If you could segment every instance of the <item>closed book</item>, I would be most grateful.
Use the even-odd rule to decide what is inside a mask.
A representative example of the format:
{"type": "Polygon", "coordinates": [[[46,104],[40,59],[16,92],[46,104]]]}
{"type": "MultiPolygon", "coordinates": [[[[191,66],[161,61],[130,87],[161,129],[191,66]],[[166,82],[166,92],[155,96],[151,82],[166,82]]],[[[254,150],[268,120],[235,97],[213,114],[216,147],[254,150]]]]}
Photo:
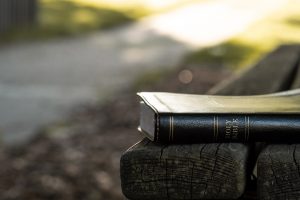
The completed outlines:
{"type": "Polygon", "coordinates": [[[142,92],[137,94],[141,97],[140,107],[141,107],[139,130],[153,141],[165,143],[191,143],[214,142],[253,142],[257,141],[264,142],[300,142],[300,90],[293,90],[285,92],[265,95],[241,96],[224,96],[183,94],[156,92],[142,92]]]}

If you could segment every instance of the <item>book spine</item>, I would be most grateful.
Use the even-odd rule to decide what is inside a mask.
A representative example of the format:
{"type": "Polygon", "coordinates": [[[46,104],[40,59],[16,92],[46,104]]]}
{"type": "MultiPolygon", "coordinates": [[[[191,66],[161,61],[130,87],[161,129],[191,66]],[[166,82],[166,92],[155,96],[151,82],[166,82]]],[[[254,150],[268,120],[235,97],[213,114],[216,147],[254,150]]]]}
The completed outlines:
{"type": "Polygon", "coordinates": [[[177,143],[191,143],[214,142],[253,142],[257,141],[266,142],[300,142],[300,115],[256,115],[228,114],[192,115],[182,114],[170,115],[164,114],[159,117],[159,127],[157,130],[155,140],[160,142],[177,143]]]}

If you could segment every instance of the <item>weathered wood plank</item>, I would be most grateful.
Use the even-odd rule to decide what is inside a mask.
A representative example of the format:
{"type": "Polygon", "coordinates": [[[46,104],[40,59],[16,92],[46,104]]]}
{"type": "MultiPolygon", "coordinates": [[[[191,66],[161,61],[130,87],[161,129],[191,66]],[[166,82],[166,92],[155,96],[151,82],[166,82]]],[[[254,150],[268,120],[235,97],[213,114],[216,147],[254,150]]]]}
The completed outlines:
{"type": "MultiPolygon", "coordinates": [[[[294,82],[299,79],[299,88],[300,86],[300,76],[299,63],[300,45],[282,45],[267,55],[259,62],[253,67],[248,69],[241,73],[231,77],[231,78],[213,88],[209,92],[210,94],[229,95],[245,95],[260,94],[276,92],[292,88],[296,88],[298,83],[294,82]]],[[[267,144],[261,143],[252,144],[252,148],[250,152],[248,152],[249,157],[248,164],[248,168],[251,172],[256,163],[257,157],[261,149],[267,144]]],[[[257,187],[261,187],[260,185],[257,187]]]]}
{"type": "Polygon", "coordinates": [[[295,74],[297,63],[298,65],[300,50],[300,45],[283,45],[278,48],[274,51],[268,55],[253,67],[232,77],[232,78],[213,88],[209,93],[224,95],[246,95],[259,94],[270,93],[285,90],[291,88],[292,81],[295,74]]]}
{"type": "Polygon", "coordinates": [[[262,152],[259,156],[257,164],[258,182],[258,191],[260,199],[300,199],[300,144],[278,144],[276,145],[270,145],[265,149],[262,152]]]}
{"type": "MultiPolygon", "coordinates": [[[[124,194],[133,200],[144,199],[192,199],[199,199],[203,198],[210,199],[235,199],[243,194],[246,184],[247,169],[245,165],[250,166],[249,159],[250,147],[247,145],[234,143],[228,144],[218,144],[214,143],[210,144],[180,145],[163,146],[149,142],[142,142],[137,146],[124,153],[121,159],[121,173],[122,187],[124,194]],[[231,173],[230,179],[222,173],[231,173]],[[226,162],[219,161],[225,158],[226,162]],[[230,163],[234,163],[233,167],[230,163]],[[231,169],[235,169],[234,173],[231,169]],[[226,183],[230,182],[230,186],[226,183]]],[[[266,57],[267,61],[263,60],[254,66],[259,68],[258,72],[268,71],[269,73],[266,79],[266,73],[260,73],[253,75],[255,69],[251,69],[234,79],[237,83],[232,82],[224,86],[215,88],[210,93],[227,95],[231,94],[240,95],[264,93],[276,92],[284,89],[292,83],[287,83],[291,75],[297,60],[296,56],[290,51],[289,47],[283,46],[266,57]],[[276,69],[276,76],[270,75],[276,69]],[[271,61],[277,59],[276,63],[271,61]],[[251,82],[260,84],[250,84],[251,82]],[[284,63],[286,67],[281,66],[284,63]],[[282,61],[286,58],[286,62],[282,61]]],[[[299,49],[293,45],[292,48],[299,49]]]]}
{"type": "Polygon", "coordinates": [[[295,71],[295,77],[293,81],[292,87],[291,88],[293,89],[300,88],[300,63],[299,63],[296,70],[295,69],[296,73],[295,71]]]}
{"type": "Polygon", "coordinates": [[[212,199],[223,199],[238,198],[244,190],[245,184],[245,173],[243,173],[246,162],[246,148],[242,148],[243,144],[233,144],[229,143],[209,144],[177,145],[169,145],[162,148],[161,145],[155,144],[146,139],[128,151],[122,156],[121,163],[122,185],[123,193],[129,198],[133,200],[146,199],[212,199]]]}
{"type": "MultiPolygon", "coordinates": [[[[270,144],[262,151],[258,158],[257,163],[258,190],[259,198],[262,199],[299,199],[300,195],[300,144],[270,144]]],[[[299,62],[297,66],[294,70],[294,77],[291,78],[291,89],[300,88],[300,67],[299,62]]],[[[300,54],[297,55],[300,57],[300,54]]]]}

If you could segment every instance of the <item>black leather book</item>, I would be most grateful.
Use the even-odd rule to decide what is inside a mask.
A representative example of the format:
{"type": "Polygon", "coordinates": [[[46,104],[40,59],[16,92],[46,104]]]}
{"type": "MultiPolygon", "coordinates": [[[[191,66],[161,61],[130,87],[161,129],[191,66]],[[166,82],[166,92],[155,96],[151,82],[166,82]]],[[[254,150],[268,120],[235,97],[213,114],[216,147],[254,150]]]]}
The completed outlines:
{"type": "Polygon", "coordinates": [[[291,90],[291,91],[266,95],[246,96],[227,96],[199,95],[168,93],[152,92],[144,92],[138,93],[142,100],[140,104],[141,109],[139,130],[153,141],[168,143],[191,143],[214,142],[252,142],[256,141],[269,142],[300,142],[300,90],[291,90]]]}

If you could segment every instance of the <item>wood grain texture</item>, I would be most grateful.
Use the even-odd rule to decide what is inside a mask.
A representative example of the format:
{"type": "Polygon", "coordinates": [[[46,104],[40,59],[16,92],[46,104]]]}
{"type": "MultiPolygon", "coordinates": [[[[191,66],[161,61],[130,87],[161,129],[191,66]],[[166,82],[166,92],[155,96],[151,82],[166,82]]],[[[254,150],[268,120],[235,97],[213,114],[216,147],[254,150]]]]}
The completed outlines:
{"type": "MultiPolygon", "coordinates": [[[[299,62],[300,54],[300,45],[283,45],[270,53],[253,67],[239,74],[234,76],[230,79],[216,86],[216,87],[209,91],[210,94],[231,95],[244,95],[261,94],[275,92],[290,89],[300,88],[300,66],[299,62]]],[[[256,143],[251,145],[254,148],[248,148],[248,153],[249,157],[248,164],[247,164],[251,174],[260,151],[267,145],[264,143],[256,143]]],[[[259,180],[261,181],[257,184],[257,188],[264,188],[262,179],[259,180]]],[[[248,184],[251,185],[256,184],[251,182],[248,177],[248,184]]],[[[253,193],[250,188],[246,188],[247,192],[253,193]]],[[[259,170],[266,170],[263,167],[259,170]]]]}
{"type": "Polygon", "coordinates": [[[162,146],[151,142],[147,139],[144,140],[127,151],[121,158],[121,175],[122,189],[125,196],[132,200],[163,199],[228,199],[237,198],[242,195],[245,187],[245,175],[244,170],[246,166],[247,156],[247,148],[242,148],[243,144],[220,143],[184,145],[174,145],[162,146]]]}
{"type": "Polygon", "coordinates": [[[300,144],[278,144],[276,145],[269,145],[259,156],[257,164],[258,182],[258,191],[260,199],[300,199],[300,144]]]}
{"type": "MultiPolygon", "coordinates": [[[[257,186],[258,190],[258,195],[259,199],[300,199],[300,144],[269,144],[260,154],[257,160],[257,174],[258,182],[257,186]]],[[[291,77],[290,84],[291,89],[300,88],[300,75],[299,66],[299,60],[295,67],[292,71],[293,73],[291,77]]],[[[291,51],[293,50],[297,53],[299,58],[300,56],[299,51],[295,48],[291,47],[291,51]]]]}
{"type": "MultiPolygon", "coordinates": [[[[121,158],[121,179],[123,192],[130,200],[166,199],[235,199],[243,195],[249,173],[254,165],[256,157],[256,152],[250,152],[250,145],[234,143],[218,143],[186,145],[174,145],[166,146],[152,143],[146,139],[136,146],[125,152],[121,158]]],[[[256,65],[252,68],[237,76],[221,86],[217,86],[209,93],[227,95],[244,95],[276,92],[291,87],[292,83],[290,80],[294,76],[300,50],[299,46],[283,46],[270,54],[256,65]]]]}

